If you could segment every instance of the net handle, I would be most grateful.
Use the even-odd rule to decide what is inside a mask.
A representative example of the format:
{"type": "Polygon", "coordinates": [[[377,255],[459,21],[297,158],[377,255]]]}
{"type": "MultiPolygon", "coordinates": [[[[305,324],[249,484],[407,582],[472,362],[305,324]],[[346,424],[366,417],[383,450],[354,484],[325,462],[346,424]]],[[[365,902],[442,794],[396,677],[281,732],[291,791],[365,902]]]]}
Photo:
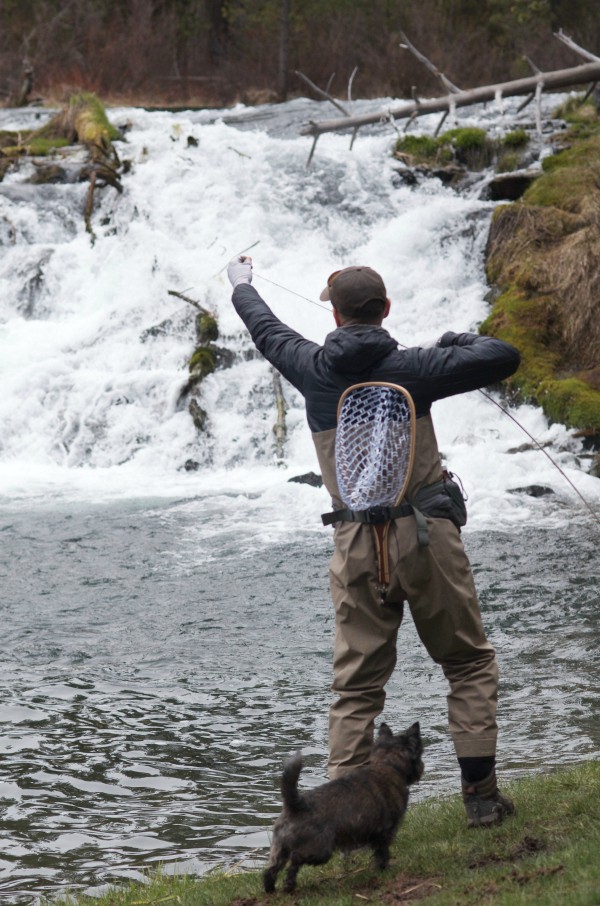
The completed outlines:
{"type": "Polygon", "coordinates": [[[409,460],[403,484],[396,498],[394,505],[398,505],[404,496],[411,478],[414,461],[415,445],[415,430],[416,412],[414,402],[410,393],[401,385],[389,382],[373,381],[371,382],[363,382],[352,385],[345,390],[340,397],[337,409],[337,419],[339,423],[342,406],[346,399],[352,392],[363,388],[372,387],[381,387],[393,390],[400,394],[406,401],[409,407],[410,415],[410,445],[409,460]]]}

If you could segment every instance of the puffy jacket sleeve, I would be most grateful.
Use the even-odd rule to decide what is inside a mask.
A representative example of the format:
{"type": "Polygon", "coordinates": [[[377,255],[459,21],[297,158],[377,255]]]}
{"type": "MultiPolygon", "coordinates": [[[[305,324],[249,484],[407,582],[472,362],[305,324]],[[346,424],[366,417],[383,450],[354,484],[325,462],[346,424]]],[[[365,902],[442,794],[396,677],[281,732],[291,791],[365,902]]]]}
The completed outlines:
{"type": "Polygon", "coordinates": [[[425,349],[419,349],[419,374],[428,384],[429,394],[432,400],[442,398],[480,388],[500,381],[515,373],[520,363],[520,355],[517,349],[504,341],[491,337],[468,333],[459,333],[447,332],[440,339],[436,347],[425,349]]]}
{"type": "Polygon", "coordinates": [[[232,300],[234,307],[249,331],[254,343],[263,356],[293,385],[302,393],[307,370],[312,369],[315,356],[322,348],[317,344],[308,340],[278,319],[253,287],[249,284],[239,284],[233,291],[232,300]]]}

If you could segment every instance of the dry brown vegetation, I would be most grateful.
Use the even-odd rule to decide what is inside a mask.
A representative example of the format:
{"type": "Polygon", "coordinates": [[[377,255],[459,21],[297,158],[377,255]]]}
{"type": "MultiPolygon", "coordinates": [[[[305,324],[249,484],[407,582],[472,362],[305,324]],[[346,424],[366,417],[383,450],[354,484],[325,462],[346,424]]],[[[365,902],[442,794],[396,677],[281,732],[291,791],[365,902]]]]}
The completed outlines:
{"type": "Polygon", "coordinates": [[[527,54],[544,70],[577,64],[576,56],[551,36],[561,26],[589,49],[600,50],[600,23],[591,5],[580,0],[451,0],[308,0],[289,2],[288,55],[284,68],[280,64],[283,0],[34,0],[4,0],[0,7],[0,99],[12,103],[22,94],[25,59],[34,73],[30,95],[62,102],[75,91],[91,91],[113,101],[182,104],[228,104],[236,100],[271,100],[287,86],[291,94],[304,94],[307,88],[293,74],[298,68],[324,87],[332,75],[331,92],[344,96],[353,67],[359,67],[354,84],[354,96],[409,96],[413,85],[423,96],[440,93],[435,77],[399,47],[401,30],[459,86],[471,86],[526,75],[530,70],[522,55],[527,54]]]}

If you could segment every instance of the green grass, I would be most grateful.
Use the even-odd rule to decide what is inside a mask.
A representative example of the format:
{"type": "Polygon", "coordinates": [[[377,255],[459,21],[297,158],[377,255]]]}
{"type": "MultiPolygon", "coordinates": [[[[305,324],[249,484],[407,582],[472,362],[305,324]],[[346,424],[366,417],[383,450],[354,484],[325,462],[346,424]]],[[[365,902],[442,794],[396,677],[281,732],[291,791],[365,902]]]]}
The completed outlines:
{"type": "Polygon", "coordinates": [[[373,870],[367,850],[345,859],[337,855],[323,868],[302,867],[295,895],[264,895],[260,872],[218,873],[199,879],[153,876],[147,885],[131,884],[112,891],[99,898],[69,896],[69,900],[53,901],[56,906],[67,902],[81,906],[148,906],[155,904],[190,906],[265,906],[356,906],[365,902],[392,905],[409,901],[441,906],[598,906],[600,899],[600,762],[588,762],[569,770],[522,779],[505,788],[515,799],[518,814],[492,830],[467,830],[460,797],[429,800],[410,807],[393,848],[391,865],[383,874],[373,870]]]}

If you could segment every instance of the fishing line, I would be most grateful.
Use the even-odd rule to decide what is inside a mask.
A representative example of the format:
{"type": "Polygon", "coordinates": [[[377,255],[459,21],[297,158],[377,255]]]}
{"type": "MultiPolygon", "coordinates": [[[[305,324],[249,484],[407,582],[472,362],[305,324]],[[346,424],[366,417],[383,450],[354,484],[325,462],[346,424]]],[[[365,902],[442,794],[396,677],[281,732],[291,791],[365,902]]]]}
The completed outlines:
{"type": "Polygon", "coordinates": [[[329,312],[332,311],[331,307],[323,305],[290,289],[267,278],[253,270],[253,276],[256,276],[272,285],[284,290],[289,293],[329,312]]]}
{"type": "Polygon", "coordinates": [[[548,459],[575,492],[597,523],[600,525],[600,518],[590,504],[563,470],[542,445],[511,413],[484,391],[479,388],[479,391],[486,399],[492,403],[505,415],[513,421],[548,459]]]}
{"type": "MultiPolygon", "coordinates": [[[[600,525],[600,518],[590,504],[560,466],[550,455],[540,442],[507,410],[482,389],[478,389],[478,392],[486,399],[495,406],[506,416],[514,422],[540,451],[544,454],[549,461],[569,485],[579,498],[596,522],[600,525]]],[[[320,304],[309,298],[300,294],[253,271],[253,275],[277,287],[310,303],[331,312],[331,308],[320,304]]],[[[399,346],[404,346],[400,342],[399,346]]]]}

